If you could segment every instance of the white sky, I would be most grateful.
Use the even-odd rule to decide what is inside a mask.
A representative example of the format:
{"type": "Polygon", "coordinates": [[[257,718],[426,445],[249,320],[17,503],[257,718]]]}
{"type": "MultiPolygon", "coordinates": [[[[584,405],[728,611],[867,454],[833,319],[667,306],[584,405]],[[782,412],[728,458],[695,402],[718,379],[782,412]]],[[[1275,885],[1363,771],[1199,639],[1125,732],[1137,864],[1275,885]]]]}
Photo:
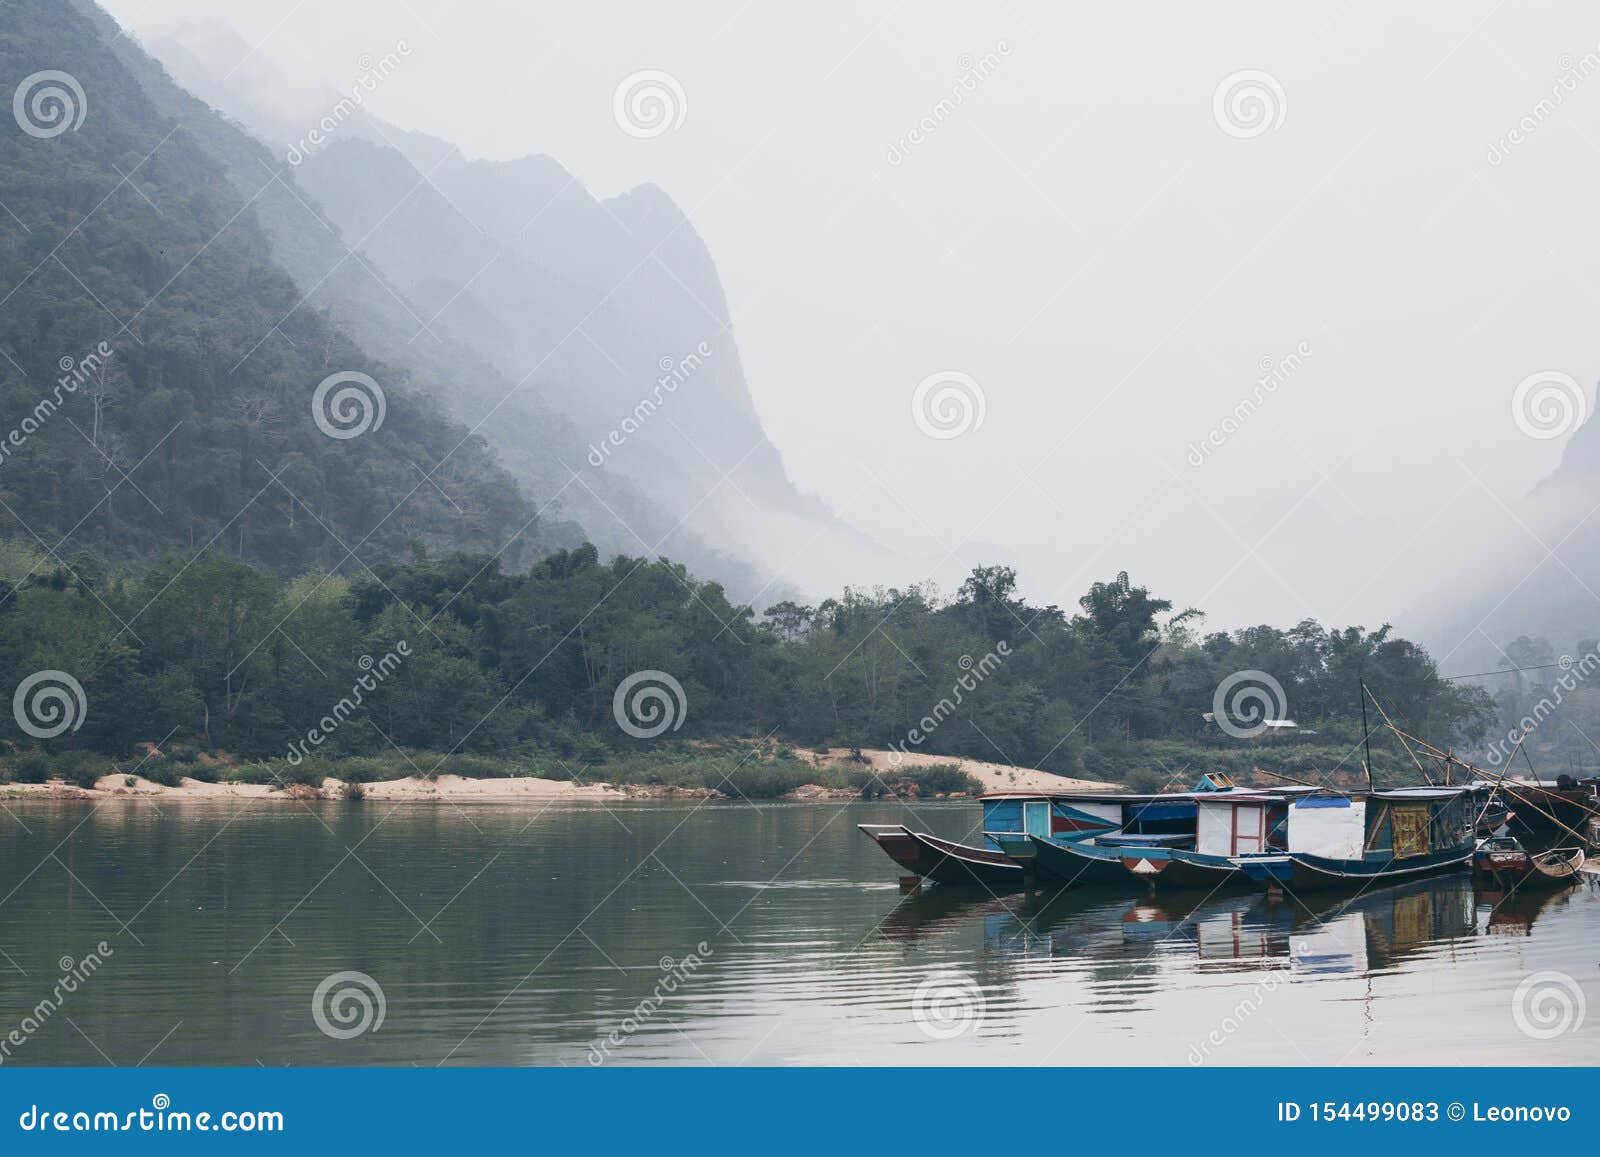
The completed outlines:
{"type": "Polygon", "coordinates": [[[110,11],[146,40],[189,22],[230,25],[260,58],[312,92],[350,88],[361,59],[407,40],[413,52],[368,102],[379,117],[452,140],[474,157],[551,153],[600,196],[653,180],[689,213],[718,262],[758,411],[794,478],[871,534],[929,563],[967,541],[1018,564],[1030,597],[1067,603],[1119,567],[1218,625],[1398,620],[1433,597],[1442,548],[1462,563],[1501,557],[1523,534],[1505,511],[1556,463],[1566,439],[1533,440],[1511,418],[1512,391],[1528,374],[1557,369],[1581,382],[1588,402],[1598,373],[1595,190],[1600,184],[1600,11],[1588,4],[1348,4],[1328,12],[1281,4],[1101,6],[1009,3],[618,4],[418,0],[108,0],[110,11]],[[988,403],[983,427],[948,441],[927,438],[910,417],[916,383],[941,369],[971,374],[988,403]],[[651,140],[626,136],[612,119],[613,90],[639,69],[671,72],[688,98],[683,126],[651,140]],[[1212,101],[1222,79],[1246,68],[1270,73],[1285,94],[1282,125],[1246,140],[1222,131],[1212,101]],[[1263,360],[1287,357],[1305,342],[1305,363],[1198,468],[1188,451],[1250,394],[1263,360]],[[896,166],[886,154],[954,85],[967,58],[1005,43],[998,68],[896,166]],[[1534,129],[1496,165],[1489,150],[1526,116],[1534,129]]]}

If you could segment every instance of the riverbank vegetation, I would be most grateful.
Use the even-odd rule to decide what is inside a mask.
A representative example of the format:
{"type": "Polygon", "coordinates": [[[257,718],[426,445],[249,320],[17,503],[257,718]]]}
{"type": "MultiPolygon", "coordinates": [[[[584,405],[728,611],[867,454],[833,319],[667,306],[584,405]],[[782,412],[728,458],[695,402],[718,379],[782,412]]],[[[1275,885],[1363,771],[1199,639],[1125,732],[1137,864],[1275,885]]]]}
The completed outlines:
{"type": "MultiPolygon", "coordinates": [[[[1496,720],[1495,705],[1481,689],[1441,679],[1427,653],[1389,630],[1315,624],[1208,633],[1198,610],[1179,611],[1123,574],[1092,585],[1072,609],[1023,601],[1010,568],[981,567],[948,599],[927,587],[845,592],[815,605],[740,606],[669,560],[600,559],[592,546],[552,554],[522,573],[508,573],[492,555],[463,555],[286,579],[210,552],[170,560],[139,574],[109,574],[86,559],[61,568],[10,543],[0,561],[0,675],[11,690],[38,672],[64,673],[82,689],[81,703],[61,700],[74,725],[47,739],[22,727],[27,703],[5,718],[5,775],[36,776],[45,760],[85,779],[104,756],[162,774],[277,775],[288,780],[339,764],[358,774],[510,773],[641,783],[663,775],[703,783],[717,774],[696,764],[718,753],[684,747],[738,738],[761,745],[739,772],[753,785],[818,782],[819,769],[781,754],[782,746],[888,747],[1124,781],[1190,780],[1201,771],[1268,766],[1301,777],[1360,773],[1359,675],[1400,723],[1442,745],[1481,743],[1496,720]],[[1218,685],[1236,672],[1265,672],[1282,692],[1260,705],[1299,726],[1242,739],[1208,719],[1218,685]],[[620,684],[640,671],[663,693],[651,703],[614,699],[620,684]]],[[[1374,731],[1374,757],[1394,783],[1418,778],[1403,752],[1374,731]]]]}

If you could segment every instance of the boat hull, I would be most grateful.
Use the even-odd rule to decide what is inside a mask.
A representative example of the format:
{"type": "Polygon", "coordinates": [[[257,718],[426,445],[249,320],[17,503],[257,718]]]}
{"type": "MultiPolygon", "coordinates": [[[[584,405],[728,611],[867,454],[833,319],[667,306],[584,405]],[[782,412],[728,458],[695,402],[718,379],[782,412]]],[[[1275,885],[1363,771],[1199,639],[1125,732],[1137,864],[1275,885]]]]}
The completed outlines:
{"type": "Polygon", "coordinates": [[[1026,875],[1024,868],[1004,854],[948,841],[898,825],[862,825],[857,826],[871,838],[898,864],[911,874],[943,884],[980,886],[995,890],[1024,887],[1026,875]]]}
{"type": "Polygon", "coordinates": [[[1035,866],[1035,852],[1029,837],[1025,833],[1001,834],[991,833],[988,837],[997,845],[1001,853],[1021,865],[1027,870],[1033,870],[1035,866]]]}
{"type": "Polygon", "coordinates": [[[1302,853],[1289,853],[1237,858],[1234,862],[1248,879],[1297,891],[1346,887],[1361,888],[1377,882],[1394,882],[1437,873],[1459,870],[1467,866],[1473,855],[1473,848],[1463,847],[1410,858],[1400,861],[1376,859],[1368,860],[1335,860],[1302,853]]]}
{"type": "Polygon", "coordinates": [[[1125,851],[1122,860],[1123,868],[1138,880],[1162,889],[1209,889],[1231,884],[1250,882],[1229,857],[1174,849],[1164,849],[1130,853],[1125,851]]]}
{"type": "Polygon", "coordinates": [[[1129,883],[1132,878],[1121,861],[1125,848],[1101,848],[1085,842],[1049,840],[1034,836],[1029,836],[1035,854],[1034,865],[1039,876],[1067,886],[1079,885],[1129,883]]]}
{"type": "Polygon", "coordinates": [[[1512,811],[1512,829],[1537,836],[1555,835],[1578,835],[1586,830],[1590,821],[1600,814],[1600,801],[1585,788],[1544,787],[1524,784],[1507,784],[1501,789],[1512,811]]]}
{"type": "Polygon", "coordinates": [[[1561,888],[1576,882],[1585,859],[1582,849],[1563,849],[1568,854],[1550,853],[1536,856],[1519,849],[1479,849],[1471,859],[1474,874],[1497,887],[1512,889],[1531,888],[1561,888]]]}

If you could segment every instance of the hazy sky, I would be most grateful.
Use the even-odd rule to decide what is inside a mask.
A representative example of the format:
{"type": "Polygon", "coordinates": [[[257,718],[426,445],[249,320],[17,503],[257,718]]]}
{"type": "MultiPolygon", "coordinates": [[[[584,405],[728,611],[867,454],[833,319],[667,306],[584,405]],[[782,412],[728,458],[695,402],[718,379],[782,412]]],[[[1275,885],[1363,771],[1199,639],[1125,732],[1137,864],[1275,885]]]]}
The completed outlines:
{"type": "Polygon", "coordinates": [[[1344,4],[1327,13],[1284,4],[1117,6],[941,3],[676,5],[407,0],[108,0],[111,12],[147,40],[189,23],[225,23],[256,49],[240,68],[280,68],[309,94],[350,88],[366,55],[406,42],[412,52],[368,102],[379,117],[452,140],[474,157],[551,153],[600,196],[653,180],[689,213],[717,259],[758,410],[795,479],[870,533],[930,564],[965,542],[985,543],[1019,565],[1030,597],[1066,603],[1120,567],[1176,601],[1211,611],[1211,623],[1398,620],[1429,599],[1448,568],[1499,557],[1527,540],[1507,510],[1558,461],[1565,438],[1530,438],[1512,417],[1518,383],[1546,370],[1571,375],[1589,407],[1598,370],[1595,193],[1600,177],[1600,12],[1591,4],[1344,4]],[[617,127],[612,98],[623,78],[645,69],[670,73],[685,95],[681,126],[644,140],[617,127]],[[984,398],[983,424],[956,438],[930,438],[912,418],[917,383],[940,370],[968,375],[984,398]],[[1203,453],[1195,449],[1248,398],[1262,403],[1203,453]],[[1292,361],[1273,389],[1257,388],[1265,366],[1292,361]]]}

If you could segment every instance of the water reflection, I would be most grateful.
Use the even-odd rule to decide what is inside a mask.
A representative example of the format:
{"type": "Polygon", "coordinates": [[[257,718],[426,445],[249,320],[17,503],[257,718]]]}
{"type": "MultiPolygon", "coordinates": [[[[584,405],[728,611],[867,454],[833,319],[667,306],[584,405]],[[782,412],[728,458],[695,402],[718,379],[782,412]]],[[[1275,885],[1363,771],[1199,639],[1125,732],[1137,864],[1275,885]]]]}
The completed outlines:
{"type": "Polygon", "coordinates": [[[1133,897],[1084,889],[1030,895],[1017,899],[961,895],[952,889],[899,907],[884,924],[884,935],[910,939],[927,929],[949,926],[962,917],[982,919],[985,949],[1028,959],[1074,959],[1117,956],[1132,961],[1181,955],[1217,968],[1233,962],[1252,970],[1274,960],[1303,973],[1354,973],[1394,968],[1414,954],[1438,951],[1452,941],[1484,934],[1532,934],[1533,922],[1544,910],[1569,903],[1583,886],[1556,891],[1504,893],[1481,890],[1463,873],[1340,895],[1321,893],[1298,897],[1265,893],[1235,894],[1182,893],[1133,897]]]}
{"type": "MultiPolygon", "coordinates": [[[[1593,984],[1600,900],[1592,881],[1561,892],[1486,893],[1460,874],[1349,895],[1272,896],[1251,890],[1172,894],[1087,889],[999,896],[953,888],[902,896],[880,851],[853,824],[911,819],[895,804],[486,807],[102,806],[19,805],[0,856],[0,1031],[29,1014],[58,961],[107,939],[117,951],[108,967],[8,1063],[99,1064],[105,1061],[183,1064],[590,1064],[593,1046],[631,1023],[605,1064],[1182,1064],[1243,1006],[1258,1011],[1201,1056],[1205,1064],[1459,1063],[1489,1055],[1498,1063],[1591,1063],[1600,1040],[1600,1016],[1554,1039],[1533,1040],[1518,1027],[1509,1002],[1524,976],[1551,969],[1593,984]],[[379,980],[389,1003],[381,1032],[330,1040],[312,1021],[311,994],[326,976],[354,968],[379,980]],[[971,1019],[955,1034],[928,1033],[916,1002],[932,981],[970,994],[971,1019]],[[704,959],[683,982],[663,987],[664,962],[704,959]]],[[[971,805],[918,804],[917,823],[953,840],[969,837],[971,805]]]]}

